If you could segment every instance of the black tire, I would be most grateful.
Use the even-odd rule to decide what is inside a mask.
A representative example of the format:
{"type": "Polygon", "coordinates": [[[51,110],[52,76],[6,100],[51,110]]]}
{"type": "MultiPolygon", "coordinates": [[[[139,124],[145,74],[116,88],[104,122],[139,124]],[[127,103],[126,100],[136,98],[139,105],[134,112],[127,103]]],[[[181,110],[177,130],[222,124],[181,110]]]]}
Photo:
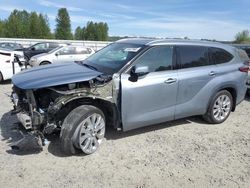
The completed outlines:
{"type": "Polygon", "coordinates": [[[246,95],[247,94],[249,97],[250,95],[250,89],[247,89],[246,95]]]}
{"type": "Polygon", "coordinates": [[[48,61],[44,61],[40,63],[39,66],[44,65],[52,64],[48,61]]]}
{"type": "Polygon", "coordinates": [[[76,143],[75,133],[82,121],[84,121],[86,118],[95,113],[101,115],[105,122],[105,117],[102,111],[99,109],[93,106],[87,105],[82,105],[72,110],[66,117],[61,128],[60,139],[60,143],[62,151],[67,155],[72,155],[82,153],[84,152],[76,145],[80,143],[76,143]]]}
{"type": "Polygon", "coordinates": [[[0,73],[0,83],[4,80],[1,72],[0,73]]]}
{"type": "Polygon", "coordinates": [[[233,105],[233,98],[230,92],[226,90],[222,90],[220,91],[214,95],[210,103],[206,114],[204,116],[203,114],[203,119],[209,123],[214,124],[218,124],[222,123],[227,119],[231,112],[233,105]],[[214,116],[213,111],[214,105],[217,99],[221,96],[223,95],[227,95],[230,100],[230,109],[228,114],[221,120],[216,119],[214,116]]]}

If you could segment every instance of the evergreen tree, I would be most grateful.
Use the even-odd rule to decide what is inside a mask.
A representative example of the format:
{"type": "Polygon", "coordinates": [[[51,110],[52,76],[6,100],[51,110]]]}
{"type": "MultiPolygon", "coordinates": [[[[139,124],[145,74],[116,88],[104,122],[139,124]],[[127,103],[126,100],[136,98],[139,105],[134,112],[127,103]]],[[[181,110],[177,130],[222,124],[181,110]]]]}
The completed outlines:
{"type": "Polygon", "coordinates": [[[48,39],[52,38],[52,36],[49,24],[47,15],[45,15],[39,14],[39,18],[38,18],[39,20],[40,34],[39,38],[48,39]]]}
{"type": "Polygon", "coordinates": [[[0,20],[0,37],[5,37],[5,21],[0,20]]]}
{"type": "Polygon", "coordinates": [[[30,13],[29,24],[29,31],[30,33],[29,38],[39,38],[41,35],[41,29],[38,16],[36,12],[32,12],[30,13]]]}
{"type": "Polygon", "coordinates": [[[83,28],[82,30],[80,26],[79,26],[75,29],[74,38],[76,40],[83,40],[83,28]]]}
{"type": "Polygon", "coordinates": [[[83,30],[84,28],[84,39],[87,40],[103,41],[107,41],[108,39],[108,27],[107,23],[99,22],[101,23],[93,23],[91,20],[89,23],[88,21],[86,28],[84,26],[83,30]]]}
{"type": "Polygon", "coordinates": [[[71,27],[70,18],[68,12],[66,8],[62,8],[58,10],[58,14],[56,19],[57,25],[56,23],[55,38],[58,39],[72,39],[71,27]]]}

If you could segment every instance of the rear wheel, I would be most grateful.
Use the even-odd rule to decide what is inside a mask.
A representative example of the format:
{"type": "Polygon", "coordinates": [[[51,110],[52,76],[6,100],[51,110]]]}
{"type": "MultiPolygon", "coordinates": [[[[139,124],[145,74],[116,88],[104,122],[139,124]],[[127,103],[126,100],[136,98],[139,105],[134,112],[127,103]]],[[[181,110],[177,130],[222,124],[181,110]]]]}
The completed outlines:
{"type": "Polygon", "coordinates": [[[76,154],[82,152],[86,154],[91,154],[95,152],[99,147],[104,137],[105,131],[105,118],[103,112],[99,109],[93,106],[87,105],[83,105],[78,107],[71,111],[65,119],[63,123],[61,132],[60,137],[61,143],[61,147],[64,153],[71,155],[72,154],[76,154]]]}
{"type": "Polygon", "coordinates": [[[1,71],[0,73],[0,82],[4,81],[3,80],[3,77],[1,71]]]}
{"type": "Polygon", "coordinates": [[[209,106],[207,113],[203,116],[205,120],[209,122],[209,123],[218,124],[224,122],[228,117],[229,116],[232,109],[233,103],[233,99],[231,93],[226,90],[221,90],[223,91],[219,91],[213,98],[210,105],[209,106]]]}

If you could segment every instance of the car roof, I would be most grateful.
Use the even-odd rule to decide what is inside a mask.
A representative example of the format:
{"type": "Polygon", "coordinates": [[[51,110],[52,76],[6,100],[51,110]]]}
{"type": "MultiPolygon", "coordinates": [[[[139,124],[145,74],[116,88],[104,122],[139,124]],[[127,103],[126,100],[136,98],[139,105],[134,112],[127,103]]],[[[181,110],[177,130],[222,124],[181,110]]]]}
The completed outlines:
{"type": "Polygon", "coordinates": [[[164,45],[189,45],[204,46],[211,47],[222,48],[233,53],[233,52],[235,49],[235,47],[231,46],[230,45],[217,42],[214,42],[202,40],[198,40],[180,39],[158,39],[140,38],[129,38],[127,39],[123,39],[116,41],[119,43],[127,43],[143,45],[151,46],[164,45]]]}

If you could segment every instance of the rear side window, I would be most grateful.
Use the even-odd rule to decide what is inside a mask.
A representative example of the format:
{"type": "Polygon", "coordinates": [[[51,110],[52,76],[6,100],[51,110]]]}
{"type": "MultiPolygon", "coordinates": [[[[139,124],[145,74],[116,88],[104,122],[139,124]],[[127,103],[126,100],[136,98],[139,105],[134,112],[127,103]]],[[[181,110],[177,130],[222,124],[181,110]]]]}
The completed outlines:
{"type": "Polygon", "coordinates": [[[87,48],[77,47],[76,50],[76,54],[90,54],[91,53],[87,48]]]}
{"type": "Polygon", "coordinates": [[[226,51],[222,49],[218,48],[210,48],[211,57],[211,61],[215,64],[219,64],[226,63],[232,60],[233,59],[233,55],[226,51]]]}
{"type": "Polygon", "coordinates": [[[199,46],[180,46],[176,49],[178,49],[179,61],[181,68],[187,68],[194,67],[205,66],[209,65],[208,50],[208,48],[207,47],[199,46]]]}

